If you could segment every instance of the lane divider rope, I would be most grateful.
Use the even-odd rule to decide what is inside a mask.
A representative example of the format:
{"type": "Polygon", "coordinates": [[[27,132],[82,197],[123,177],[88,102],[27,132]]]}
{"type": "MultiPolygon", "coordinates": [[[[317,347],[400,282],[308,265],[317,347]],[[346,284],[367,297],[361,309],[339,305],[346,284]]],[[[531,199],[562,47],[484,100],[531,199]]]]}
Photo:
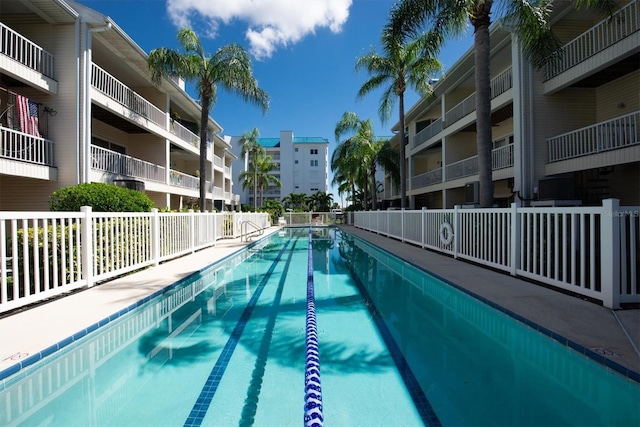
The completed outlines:
{"type": "Polygon", "coordinates": [[[306,338],[306,354],[305,387],[304,423],[305,427],[323,427],[323,411],[321,387],[320,374],[320,364],[315,305],[313,273],[312,231],[309,227],[308,261],[307,284],[306,338]]]}

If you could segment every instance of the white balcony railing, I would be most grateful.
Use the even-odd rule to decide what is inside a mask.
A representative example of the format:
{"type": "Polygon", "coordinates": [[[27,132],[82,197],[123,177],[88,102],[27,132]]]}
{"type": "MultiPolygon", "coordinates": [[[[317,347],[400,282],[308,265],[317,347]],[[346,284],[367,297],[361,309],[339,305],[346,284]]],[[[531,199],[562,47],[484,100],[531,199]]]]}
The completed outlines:
{"type": "Polygon", "coordinates": [[[581,62],[593,56],[623,39],[627,37],[631,34],[640,30],[640,2],[636,0],[631,2],[620,10],[613,14],[612,18],[606,18],[598,24],[588,30],[568,43],[562,48],[560,61],[558,63],[550,64],[546,67],[545,80],[549,80],[581,62]]]}
{"type": "Polygon", "coordinates": [[[19,161],[54,167],[54,145],[53,141],[0,126],[0,157],[19,161]]]}
{"type": "Polygon", "coordinates": [[[640,110],[636,112],[607,121],[566,133],[547,139],[549,163],[598,153],[600,152],[632,146],[640,143],[640,110]]]}
{"type": "Polygon", "coordinates": [[[92,64],[92,85],[93,87],[140,116],[145,118],[159,126],[166,129],[166,114],[143,97],[128,87],[95,64],[92,64]]]}
{"type": "MultiPolygon", "coordinates": [[[[450,164],[446,166],[446,181],[479,174],[478,157],[477,155],[450,164]]],[[[496,170],[512,166],[514,162],[513,157],[513,144],[508,145],[492,150],[492,170],[496,170]]]]}
{"type": "Polygon", "coordinates": [[[50,78],[54,79],[54,56],[37,45],[0,22],[0,53],[50,78]]]}
{"type": "Polygon", "coordinates": [[[213,156],[214,164],[214,165],[218,167],[223,168],[224,165],[223,160],[222,158],[216,155],[213,156]]]}
{"type": "Polygon", "coordinates": [[[414,136],[413,141],[412,148],[414,148],[425,142],[442,131],[443,127],[442,124],[442,119],[438,117],[438,119],[431,123],[426,127],[419,132],[414,136]]]}
{"type": "Polygon", "coordinates": [[[442,168],[438,168],[419,175],[414,176],[411,180],[412,184],[411,188],[414,189],[423,187],[443,182],[442,181],[442,168]]]}
{"type": "Polygon", "coordinates": [[[180,123],[172,119],[170,127],[170,132],[178,137],[183,140],[191,144],[196,147],[199,147],[199,143],[200,139],[198,135],[195,134],[185,127],[180,123]]]}
{"type": "Polygon", "coordinates": [[[189,189],[195,190],[199,190],[199,177],[193,176],[174,170],[170,170],[170,185],[176,186],[189,189]]]}
{"type": "Polygon", "coordinates": [[[96,146],[91,146],[92,156],[92,168],[118,175],[131,177],[158,182],[165,182],[165,175],[166,171],[165,167],[139,159],[96,146]]]}
{"type": "MultiPolygon", "coordinates": [[[[446,126],[450,126],[454,123],[476,110],[476,94],[475,92],[445,113],[445,118],[446,126]]],[[[513,68],[509,67],[491,80],[491,98],[493,99],[512,88],[513,84],[512,69],[513,68]]]]}

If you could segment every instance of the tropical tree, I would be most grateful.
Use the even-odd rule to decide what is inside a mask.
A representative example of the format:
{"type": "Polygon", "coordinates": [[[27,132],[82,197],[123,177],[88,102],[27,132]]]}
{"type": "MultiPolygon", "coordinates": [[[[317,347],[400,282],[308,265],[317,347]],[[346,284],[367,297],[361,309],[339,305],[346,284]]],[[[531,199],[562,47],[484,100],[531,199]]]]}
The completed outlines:
{"type": "Polygon", "coordinates": [[[431,82],[435,74],[441,70],[441,64],[435,57],[440,45],[440,39],[434,33],[426,33],[411,39],[404,37],[396,37],[392,27],[387,26],[383,29],[381,38],[382,46],[382,54],[378,54],[375,49],[356,59],[356,71],[364,69],[370,74],[370,78],[364,83],[358,92],[358,97],[362,98],[374,90],[384,87],[379,109],[379,115],[383,124],[387,122],[390,117],[397,97],[399,103],[400,143],[399,155],[400,159],[400,186],[401,208],[406,206],[406,151],[407,137],[405,130],[404,95],[408,86],[412,88],[423,97],[431,92],[431,82]]]}
{"type": "Polygon", "coordinates": [[[330,209],[333,202],[333,195],[324,191],[318,191],[309,197],[310,210],[318,212],[328,212],[330,209]]]}
{"type": "Polygon", "coordinates": [[[282,201],[285,206],[292,209],[304,210],[307,208],[308,196],[304,193],[291,193],[282,200],[282,201]]]}
{"type": "MultiPolygon", "coordinates": [[[[257,180],[258,167],[257,167],[259,159],[265,155],[265,149],[258,143],[259,134],[259,130],[255,128],[251,131],[245,132],[240,139],[239,142],[241,146],[241,152],[242,156],[249,155],[249,164],[248,170],[253,171],[253,177],[250,179],[251,183],[250,187],[253,188],[254,212],[257,210],[257,198],[258,178],[257,180]]],[[[250,188],[243,183],[243,189],[250,188]]],[[[245,175],[243,171],[241,177],[245,175]]],[[[247,179],[246,175],[244,179],[247,179]]]]}
{"type": "Polygon", "coordinates": [[[206,211],[206,165],[208,142],[207,134],[209,114],[211,108],[216,104],[218,87],[240,96],[246,101],[261,107],[264,114],[268,110],[269,96],[263,89],[259,88],[258,83],[253,75],[250,56],[245,49],[236,44],[231,44],[221,47],[211,56],[207,56],[200,41],[192,30],[188,28],[183,28],[178,31],[177,37],[182,51],[166,48],[155,49],[150,52],[147,60],[152,80],[156,85],[163,79],[177,76],[195,83],[198,93],[201,110],[199,138],[200,136],[200,208],[202,212],[206,211]]]}
{"type": "Polygon", "coordinates": [[[377,204],[377,186],[375,178],[377,165],[381,165],[391,173],[396,171],[399,160],[392,159],[394,151],[390,147],[388,139],[374,136],[372,119],[362,120],[353,112],[345,112],[342,118],[336,125],[335,134],[336,140],[340,140],[344,133],[353,133],[350,137],[338,145],[332,157],[332,168],[341,169],[344,165],[344,170],[338,170],[340,174],[349,173],[352,186],[352,196],[356,193],[355,186],[357,182],[362,182],[363,204],[364,210],[368,207],[369,193],[371,197],[371,207],[375,208],[377,204]],[[369,183],[366,178],[370,179],[369,183]]]}
{"type": "MultiPolygon", "coordinates": [[[[392,7],[390,20],[385,29],[391,36],[392,40],[400,41],[412,38],[424,26],[428,26],[436,41],[442,42],[449,36],[458,35],[466,31],[468,18],[474,32],[476,106],[476,119],[480,198],[480,206],[489,207],[493,205],[492,157],[490,62],[490,38],[489,31],[494,0],[401,0],[392,7]]],[[[499,9],[504,12],[503,19],[517,36],[524,54],[536,69],[559,58],[561,44],[550,29],[549,18],[554,0],[543,0],[528,2],[513,0],[501,0],[499,9]]],[[[577,8],[585,6],[610,14],[615,6],[615,0],[574,0],[573,3],[577,8]]]]}
{"type": "Polygon", "coordinates": [[[259,157],[256,162],[256,166],[254,169],[256,171],[256,183],[260,193],[261,207],[264,203],[264,198],[263,196],[265,187],[274,186],[281,188],[281,183],[278,177],[270,172],[276,170],[277,165],[273,162],[272,157],[268,155],[268,156],[259,157]]]}

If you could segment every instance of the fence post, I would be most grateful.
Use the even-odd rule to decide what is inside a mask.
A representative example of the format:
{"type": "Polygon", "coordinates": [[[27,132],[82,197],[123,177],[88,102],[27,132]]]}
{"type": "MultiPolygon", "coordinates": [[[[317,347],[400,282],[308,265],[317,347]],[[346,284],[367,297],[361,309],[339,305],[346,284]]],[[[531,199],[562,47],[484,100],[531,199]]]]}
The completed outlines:
{"type": "Polygon", "coordinates": [[[93,263],[94,265],[93,254],[94,249],[93,247],[92,214],[92,206],[82,206],[81,211],[83,214],[81,222],[82,262],[82,274],[88,287],[92,287],[94,285],[93,280],[93,263]]]}
{"type": "Polygon", "coordinates": [[[159,212],[157,208],[153,208],[151,211],[151,232],[152,256],[155,266],[158,266],[160,262],[160,233],[159,212]]]}
{"type": "Polygon", "coordinates": [[[461,216],[460,209],[460,205],[454,205],[453,233],[453,250],[454,254],[453,255],[456,260],[458,258],[459,246],[460,242],[459,231],[461,227],[460,222],[461,224],[460,217],[461,216]]]}
{"type": "Polygon", "coordinates": [[[213,216],[213,245],[216,246],[218,238],[217,233],[217,221],[218,215],[224,215],[224,211],[221,213],[214,213],[213,216]]]}
{"type": "Polygon", "coordinates": [[[618,309],[620,305],[620,232],[619,199],[605,199],[603,202],[603,208],[601,216],[600,239],[601,288],[603,302],[603,306],[611,309],[618,309]]]}
{"type": "Polygon", "coordinates": [[[195,235],[196,231],[195,216],[193,208],[188,210],[189,216],[189,226],[190,230],[189,245],[190,245],[191,253],[195,253],[195,235]]]}
{"type": "Polygon", "coordinates": [[[520,222],[521,222],[517,203],[511,203],[510,226],[510,253],[509,260],[510,274],[513,276],[517,276],[517,271],[520,267],[519,263],[520,259],[519,255],[520,251],[520,222]]]}
{"type": "Polygon", "coordinates": [[[426,226],[425,222],[426,218],[426,210],[427,208],[423,206],[422,208],[421,217],[421,245],[422,249],[424,249],[426,245],[426,226]]]}
{"type": "Polygon", "coordinates": [[[404,244],[405,240],[404,224],[405,208],[402,208],[401,213],[401,240],[404,244]]]}

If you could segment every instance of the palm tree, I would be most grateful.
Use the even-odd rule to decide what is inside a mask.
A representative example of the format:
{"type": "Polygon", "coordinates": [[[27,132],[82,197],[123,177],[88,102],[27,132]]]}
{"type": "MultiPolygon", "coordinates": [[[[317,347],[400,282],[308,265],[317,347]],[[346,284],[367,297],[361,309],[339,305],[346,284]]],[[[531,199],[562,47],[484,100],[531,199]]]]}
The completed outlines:
{"type": "MultiPolygon", "coordinates": [[[[251,181],[253,189],[254,211],[257,211],[257,191],[258,181],[257,177],[258,169],[258,160],[265,155],[265,149],[258,143],[259,134],[259,130],[255,127],[252,131],[244,133],[240,139],[242,157],[243,156],[249,155],[249,167],[248,169],[253,171],[253,177],[251,181]]],[[[249,188],[243,185],[243,189],[249,188]]]]}
{"type": "Polygon", "coordinates": [[[281,188],[281,183],[277,176],[270,172],[275,170],[277,166],[273,161],[271,156],[258,157],[254,170],[257,171],[256,176],[256,183],[260,193],[261,207],[264,203],[264,199],[263,195],[265,187],[274,186],[281,188]]]}
{"type": "Polygon", "coordinates": [[[292,209],[300,209],[305,210],[307,206],[308,196],[304,193],[291,193],[282,200],[284,205],[292,209]]]}
{"type": "Polygon", "coordinates": [[[394,152],[390,147],[388,139],[375,137],[373,131],[373,124],[371,119],[363,120],[358,118],[354,112],[345,112],[342,118],[336,125],[335,134],[336,140],[340,139],[344,133],[353,132],[352,136],[338,145],[332,157],[332,169],[341,169],[338,176],[348,173],[352,188],[352,195],[355,195],[355,183],[362,181],[364,208],[367,209],[369,198],[367,194],[371,193],[371,207],[375,209],[377,205],[377,185],[375,179],[377,165],[388,167],[388,171],[393,174],[399,162],[388,158],[394,152]],[[370,183],[366,181],[370,178],[370,183]]]}
{"type": "Polygon", "coordinates": [[[265,114],[269,104],[269,96],[258,84],[253,75],[250,57],[244,48],[236,44],[231,44],[221,47],[210,58],[205,54],[202,44],[193,31],[188,28],[183,28],[176,34],[183,52],[168,48],[159,48],[151,51],[147,60],[152,80],[155,84],[159,84],[162,79],[178,76],[186,80],[195,82],[198,92],[201,109],[200,128],[200,208],[202,212],[206,211],[206,191],[207,127],[210,109],[216,104],[218,85],[229,92],[241,96],[244,100],[261,107],[265,114]]]}
{"type": "Polygon", "coordinates": [[[359,99],[381,87],[387,86],[382,95],[379,111],[380,119],[384,124],[389,119],[397,97],[399,101],[400,143],[400,186],[401,208],[406,206],[406,161],[405,157],[407,138],[405,131],[404,96],[408,85],[422,96],[429,94],[433,75],[441,70],[441,63],[434,57],[440,46],[440,40],[432,33],[427,33],[409,41],[404,37],[396,37],[392,27],[387,27],[383,30],[381,39],[383,52],[380,56],[374,49],[369,53],[360,57],[356,61],[356,70],[364,69],[370,74],[370,78],[362,86],[358,92],[359,99]]]}
{"type": "Polygon", "coordinates": [[[333,195],[324,191],[318,191],[311,196],[310,197],[310,210],[318,212],[328,212],[333,202],[333,195]]]}
{"type": "MultiPolygon", "coordinates": [[[[389,24],[385,27],[393,40],[402,40],[413,37],[420,28],[426,25],[430,26],[435,39],[442,41],[449,36],[462,34],[466,29],[467,18],[474,29],[475,73],[476,99],[476,118],[480,195],[480,206],[489,207],[493,205],[493,189],[491,152],[492,146],[491,118],[490,57],[490,43],[489,30],[494,0],[401,0],[392,7],[389,24]]],[[[513,32],[517,34],[523,53],[537,69],[548,63],[558,59],[561,45],[550,29],[548,19],[552,9],[553,0],[543,0],[535,2],[523,2],[515,0],[501,0],[500,9],[505,11],[504,18],[513,32]]],[[[615,6],[615,0],[574,0],[573,3],[577,8],[585,6],[610,14],[615,6]]]]}

